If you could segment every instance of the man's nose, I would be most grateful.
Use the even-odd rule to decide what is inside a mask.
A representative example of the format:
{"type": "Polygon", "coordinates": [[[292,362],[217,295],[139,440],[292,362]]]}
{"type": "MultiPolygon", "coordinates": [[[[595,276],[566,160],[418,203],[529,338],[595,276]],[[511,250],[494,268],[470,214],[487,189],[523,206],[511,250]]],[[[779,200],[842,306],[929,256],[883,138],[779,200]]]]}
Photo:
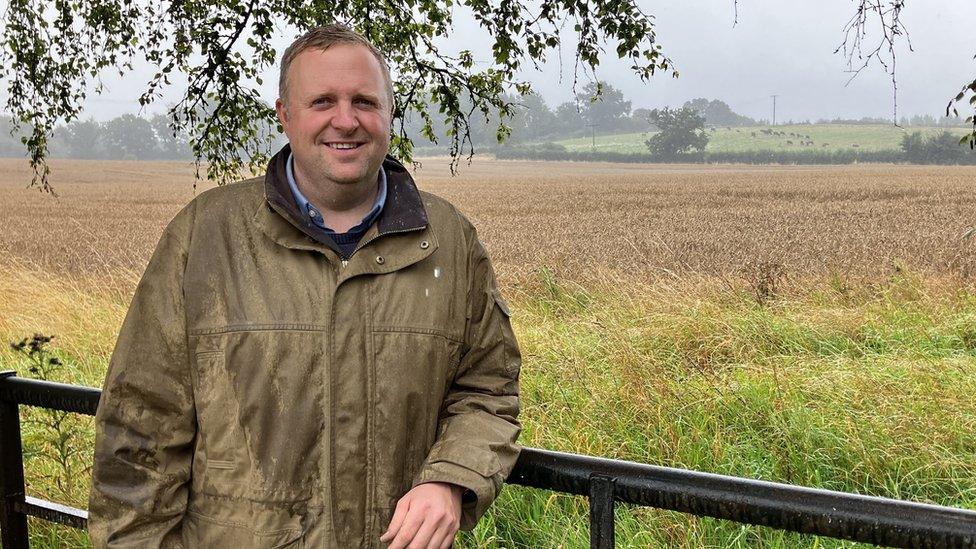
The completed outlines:
{"type": "Polygon", "coordinates": [[[350,102],[340,102],[336,104],[334,114],[331,121],[332,126],[341,131],[351,131],[356,129],[360,124],[355,110],[353,106],[350,102]]]}

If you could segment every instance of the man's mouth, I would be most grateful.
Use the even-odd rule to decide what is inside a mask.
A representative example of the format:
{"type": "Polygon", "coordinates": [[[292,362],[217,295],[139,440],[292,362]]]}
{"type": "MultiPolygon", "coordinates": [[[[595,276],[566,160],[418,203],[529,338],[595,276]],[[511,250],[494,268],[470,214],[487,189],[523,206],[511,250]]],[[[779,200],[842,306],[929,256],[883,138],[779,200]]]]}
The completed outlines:
{"type": "Polygon", "coordinates": [[[343,150],[355,149],[363,145],[363,143],[349,142],[327,142],[326,145],[327,146],[334,149],[343,150]]]}

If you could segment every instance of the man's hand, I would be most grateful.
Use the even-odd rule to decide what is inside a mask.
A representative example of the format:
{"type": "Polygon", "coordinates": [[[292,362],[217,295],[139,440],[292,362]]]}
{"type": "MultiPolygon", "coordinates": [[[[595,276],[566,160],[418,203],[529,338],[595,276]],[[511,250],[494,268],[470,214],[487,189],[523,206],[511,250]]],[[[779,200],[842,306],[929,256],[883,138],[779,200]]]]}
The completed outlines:
{"type": "Polygon", "coordinates": [[[461,499],[463,491],[462,487],[447,483],[431,482],[418,485],[409,491],[399,500],[387,531],[380,538],[381,542],[390,543],[389,549],[445,549],[450,547],[459,528],[461,499]]]}

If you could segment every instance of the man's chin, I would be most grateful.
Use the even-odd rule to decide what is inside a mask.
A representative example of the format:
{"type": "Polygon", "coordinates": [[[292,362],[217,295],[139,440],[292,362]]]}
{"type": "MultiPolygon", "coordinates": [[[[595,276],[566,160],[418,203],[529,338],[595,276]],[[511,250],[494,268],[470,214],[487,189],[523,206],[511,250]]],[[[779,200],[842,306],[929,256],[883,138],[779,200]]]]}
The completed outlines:
{"type": "Polygon", "coordinates": [[[377,165],[372,171],[370,166],[359,159],[353,162],[338,162],[334,159],[323,156],[319,156],[310,171],[315,175],[310,174],[311,177],[325,179],[330,181],[338,185],[353,185],[367,179],[373,179],[381,166],[377,165]],[[368,176],[371,171],[375,174],[372,178],[368,176]]]}
{"type": "Polygon", "coordinates": [[[326,170],[324,174],[326,178],[338,185],[346,186],[358,184],[367,178],[366,170],[344,171],[338,171],[326,170]]]}

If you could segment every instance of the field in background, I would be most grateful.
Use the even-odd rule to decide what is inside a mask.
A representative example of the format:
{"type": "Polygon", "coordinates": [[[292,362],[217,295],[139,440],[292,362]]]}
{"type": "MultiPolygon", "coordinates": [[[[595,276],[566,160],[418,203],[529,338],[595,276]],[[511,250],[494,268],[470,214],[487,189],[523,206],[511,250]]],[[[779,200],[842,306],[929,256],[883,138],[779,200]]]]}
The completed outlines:
{"type": "MultiPolygon", "coordinates": [[[[941,132],[942,128],[897,127],[893,125],[796,124],[790,125],[744,127],[719,127],[707,131],[709,141],[706,150],[712,152],[741,152],[761,150],[787,151],[835,151],[856,149],[862,151],[900,150],[901,136],[917,131],[927,134],[941,132]],[[775,135],[771,132],[777,132],[783,135],[775,135]]],[[[647,153],[648,149],[644,143],[653,132],[595,136],[595,148],[596,152],[647,153]]],[[[585,152],[594,150],[594,139],[589,137],[556,141],[568,150],[585,152]]],[[[966,133],[964,129],[952,128],[952,132],[961,136],[966,133]]]]}
{"type": "MultiPolygon", "coordinates": [[[[707,277],[738,277],[741,270],[758,262],[781,265],[789,278],[826,276],[883,278],[902,268],[926,274],[970,276],[976,272],[976,240],[964,241],[960,235],[976,221],[976,195],[972,186],[976,173],[974,167],[909,167],[905,166],[799,167],[693,166],[478,160],[452,179],[444,159],[423,160],[418,177],[421,187],[452,200],[477,226],[504,283],[512,285],[533,277],[543,266],[554,270],[561,279],[586,282],[606,277],[642,281],[707,277]]],[[[141,271],[166,223],[193,195],[192,167],[177,164],[75,161],[55,161],[53,179],[59,198],[43,196],[19,183],[29,179],[25,163],[0,160],[0,191],[5,209],[0,221],[0,256],[19,257],[51,272],[93,275],[121,270],[141,271]]]]}
{"type": "MultiPolygon", "coordinates": [[[[975,168],[858,166],[825,168],[669,166],[477,161],[452,180],[443,159],[428,159],[420,171],[421,186],[453,200],[479,228],[516,312],[513,318],[523,353],[523,444],[835,489],[976,508],[976,244],[960,235],[976,221],[975,168]]],[[[57,372],[58,380],[99,386],[133,287],[167,220],[192,197],[192,167],[173,164],[65,161],[53,164],[57,200],[22,188],[28,171],[22,162],[0,161],[0,268],[0,337],[12,342],[37,331],[57,335],[52,348],[65,365],[57,372]]],[[[509,487],[475,533],[462,537],[461,547],[580,547],[586,545],[586,506],[579,498],[509,487]]],[[[850,544],[649,509],[621,508],[617,513],[619,547],[846,547],[850,544]]],[[[79,450],[66,480],[40,416],[33,412],[27,430],[29,493],[85,507],[90,423],[73,424],[79,450]]],[[[32,522],[35,547],[85,546],[83,535],[32,522]]],[[[29,362],[6,348],[0,352],[0,369],[14,368],[28,376],[29,362]]]]}

